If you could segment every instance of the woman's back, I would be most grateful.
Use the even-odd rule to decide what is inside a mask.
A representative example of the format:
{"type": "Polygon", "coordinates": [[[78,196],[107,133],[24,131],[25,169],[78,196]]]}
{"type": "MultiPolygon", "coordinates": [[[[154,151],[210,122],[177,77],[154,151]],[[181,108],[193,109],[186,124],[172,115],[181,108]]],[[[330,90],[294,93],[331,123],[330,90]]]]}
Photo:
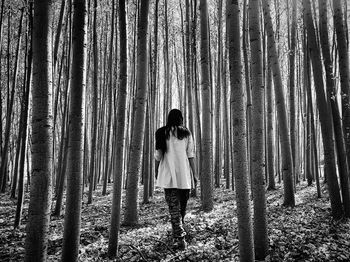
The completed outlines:
{"type": "Polygon", "coordinates": [[[157,183],[157,186],[165,188],[172,188],[191,189],[191,171],[188,159],[194,157],[194,145],[192,136],[189,130],[184,127],[173,127],[168,131],[165,126],[161,128],[158,129],[156,135],[156,149],[155,156],[156,160],[160,161],[159,172],[157,183]],[[187,133],[187,136],[183,136],[183,133],[187,133]],[[165,139],[162,141],[159,139],[165,139]],[[179,137],[181,135],[181,140],[179,137]]]}

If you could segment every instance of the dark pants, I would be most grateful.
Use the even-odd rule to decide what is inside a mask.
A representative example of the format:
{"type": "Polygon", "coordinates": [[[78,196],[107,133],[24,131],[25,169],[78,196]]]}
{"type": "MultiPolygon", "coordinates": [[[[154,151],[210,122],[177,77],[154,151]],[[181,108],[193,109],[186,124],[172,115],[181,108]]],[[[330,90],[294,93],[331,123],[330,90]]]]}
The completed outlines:
{"type": "Polygon", "coordinates": [[[186,234],[183,228],[183,220],[185,216],[186,212],[186,208],[190,190],[188,189],[184,189],[168,188],[170,189],[165,189],[165,198],[167,203],[169,207],[169,210],[173,233],[174,238],[181,238],[185,236],[186,234]]]}

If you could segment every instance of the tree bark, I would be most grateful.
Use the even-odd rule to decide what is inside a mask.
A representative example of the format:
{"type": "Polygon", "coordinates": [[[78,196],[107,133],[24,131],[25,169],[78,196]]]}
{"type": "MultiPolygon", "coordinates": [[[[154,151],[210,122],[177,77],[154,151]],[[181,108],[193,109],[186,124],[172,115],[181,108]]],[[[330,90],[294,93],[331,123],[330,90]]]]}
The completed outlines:
{"type": "Polygon", "coordinates": [[[264,134],[264,90],[262,64],[261,35],[260,29],[259,4],[259,0],[250,0],[248,13],[251,54],[251,82],[253,90],[252,95],[252,134],[251,141],[252,145],[251,166],[253,190],[254,212],[254,243],[256,259],[265,259],[268,250],[267,231],[266,208],[265,185],[265,165],[264,134]]]}
{"type": "Polygon", "coordinates": [[[107,185],[109,174],[111,158],[110,155],[110,141],[112,122],[112,117],[113,113],[112,111],[114,82],[113,81],[113,54],[114,32],[114,20],[117,14],[116,15],[115,6],[115,1],[113,0],[112,3],[112,12],[111,33],[110,37],[109,58],[108,67],[109,77],[109,81],[107,85],[108,93],[108,109],[107,113],[108,115],[106,135],[107,136],[106,140],[105,159],[105,169],[103,173],[103,186],[102,195],[106,195],[107,191],[107,185]]]}
{"type": "Polygon", "coordinates": [[[333,133],[332,116],[324,91],[324,85],[322,75],[322,68],[320,52],[316,39],[315,30],[312,17],[310,1],[308,0],[303,1],[304,13],[304,20],[307,30],[308,47],[312,64],[313,74],[315,84],[317,105],[319,110],[319,118],[321,126],[324,151],[325,167],[325,175],[327,179],[329,193],[333,219],[340,219],[343,215],[343,210],[341,201],[335,161],[333,133]]]}
{"type": "Polygon", "coordinates": [[[211,88],[209,76],[209,44],[208,19],[207,0],[200,0],[200,24],[201,46],[200,54],[201,68],[202,101],[202,123],[203,128],[202,137],[202,159],[206,160],[202,162],[202,197],[203,195],[202,204],[203,210],[207,212],[211,211],[213,208],[213,197],[212,156],[211,117],[211,88]]]}
{"type": "MultiPolygon", "coordinates": [[[[337,48],[339,56],[339,70],[340,76],[341,94],[343,122],[344,132],[344,136],[346,144],[346,148],[348,164],[350,164],[350,101],[349,97],[350,93],[350,70],[348,49],[346,35],[346,25],[343,20],[343,13],[340,0],[333,0],[334,16],[334,25],[336,33],[337,39],[337,48]]],[[[345,15],[346,18],[346,12],[345,15]]]]}
{"type": "Polygon", "coordinates": [[[238,225],[239,247],[240,261],[254,261],[254,254],[253,231],[249,193],[249,182],[247,150],[247,144],[246,113],[246,109],[242,79],[241,49],[240,38],[239,6],[237,0],[230,0],[227,5],[227,23],[229,47],[229,54],[231,93],[231,105],[233,132],[234,166],[236,195],[237,209],[238,225]]]}
{"type": "Polygon", "coordinates": [[[272,73],[270,68],[270,64],[268,62],[267,83],[266,90],[267,118],[267,160],[268,182],[268,190],[274,190],[276,189],[275,182],[275,166],[274,159],[275,161],[274,146],[274,135],[273,120],[274,112],[273,107],[274,109],[273,100],[273,94],[272,77],[272,73]]]}
{"type": "Polygon", "coordinates": [[[52,136],[53,125],[52,121],[53,117],[52,112],[52,70],[51,43],[52,1],[48,0],[35,0],[34,5],[33,46],[33,78],[32,101],[32,149],[32,173],[30,193],[30,200],[28,214],[28,220],[26,230],[27,234],[25,244],[25,261],[46,261],[47,256],[48,236],[50,218],[51,198],[52,153],[53,134],[52,136]]]}
{"type": "MultiPolygon", "coordinates": [[[[326,86],[328,101],[331,107],[333,117],[333,121],[334,131],[338,160],[340,183],[342,195],[344,214],[346,217],[350,217],[350,202],[349,179],[349,169],[346,154],[346,146],[343,134],[343,128],[337,101],[336,96],[336,92],[334,78],[332,70],[332,65],[331,56],[328,37],[328,29],[327,6],[327,1],[323,0],[319,0],[319,21],[320,41],[322,49],[322,53],[324,66],[326,74],[326,86]]],[[[343,114],[346,115],[346,110],[343,114]]]]}
{"type": "Polygon", "coordinates": [[[296,172],[297,157],[296,142],[296,119],[295,96],[295,62],[296,40],[296,30],[297,8],[297,0],[292,0],[292,20],[290,36],[289,62],[289,78],[290,100],[290,136],[291,150],[294,172],[296,172]]]}
{"type": "Polygon", "coordinates": [[[214,170],[215,178],[215,186],[220,187],[221,172],[222,166],[222,149],[221,126],[221,97],[222,81],[221,77],[222,65],[221,59],[222,61],[222,0],[218,0],[218,11],[217,16],[218,16],[217,51],[217,77],[215,100],[215,162],[214,160],[215,166],[215,172],[214,170]]]}
{"type": "Polygon", "coordinates": [[[67,184],[66,203],[63,242],[62,261],[77,261],[79,252],[80,229],[81,221],[82,191],[82,181],[84,158],[84,111],[85,103],[84,99],[86,70],[85,72],[86,40],[86,0],[74,0],[73,4],[74,8],[73,12],[72,51],[72,70],[71,79],[72,83],[70,95],[69,126],[68,164],[67,175],[67,184]]]}
{"type": "Polygon", "coordinates": [[[295,204],[294,192],[293,169],[293,158],[291,148],[291,144],[289,134],[287,119],[286,107],[284,98],[282,80],[277,52],[276,43],[275,43],[273,27],[270,12],[269,4],[268,0],[262,1],[264,13],[265,22],[265,26],[267,31],[268,45],[269,58],[273,75],[274,83],[274,88],[277,107],[277,114],[280,131],[280,141],[281,145],[282,165],[283,178],[284,192],[284,205],[293,207],[295,204]]]}
{"type": "Polygon", "coordinates": [[[26,74],[25,83],[26,86],[24,100],[25,105],[24,106],[24,119],[23,126],[24,126],[22,138],[21,151],[19,166],[19,171],[18,192],[17,203],[15,220],[14,224],[14,228],[18,228],[20,224],[22,215],[23,204],[24,194],[24,173],[25,157],[27,142],[27,130],[29,101],[29,97],[31,85],[32,60],[32,47],[33,15],[33,4],[31,1],[29,4],[28,16],[28,20],[27,39],[30,39],[30,43],[27,42],[27,47],[29,45],[28,49],[26,74]]]}
{"type": "Polygon", "coordinates": [[[140,177],[142,165],[142,157],[146,116],[146,108],[148,88],[148,83],[147,79],[148,75],[147,50],[147,38],[148,20],[149,0],[145,0],[141,2],[140,16],[138,23],[137,67],[137,76],[135,106],[135,112],[132,124],[132,133],[130,143],[130,158],[127,169],[128,175],[124,221],[125,224],[130,225],[134,225],[138,223],[138,178],[140,177]]]}
{"type": "Polygon", "coordinates": [[[93,58],[94,62],[93,81],[93,93],[92,97],[93,101],[93,121],[92,119],[93,124],[92,133],[91,150],[89,178],[89,183],[88,204],[92,203],[92,193],[94,188],[95,178],[97,174],[95,165],[97,152],[97,133],[98,111],[98,65],[99,63],[97,45],[97,0],[94,0],[94,4],[93,27],[93,58]]]}

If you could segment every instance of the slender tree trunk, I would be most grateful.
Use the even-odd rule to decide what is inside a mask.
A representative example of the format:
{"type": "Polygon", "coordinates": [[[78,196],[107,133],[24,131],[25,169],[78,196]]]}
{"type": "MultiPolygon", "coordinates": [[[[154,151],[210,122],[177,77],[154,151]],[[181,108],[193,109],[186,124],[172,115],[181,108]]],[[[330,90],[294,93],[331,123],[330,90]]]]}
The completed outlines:
{"type": "Polygon", "coordinates": [[[251,167],[252,175],[254,210],[254,243],[256,259],[264,259],[267,254],[267,231],[266,208],[265,185],[264,179],[265,177],[265,170],[264,129],[264,98],[264,90],[262,66],[261,34],[260,30],[259,9],[259,0],[250,0],[248,13],[249,19],[249,26],[251,53],[251,64],[252,86],[254,90],[252,97],[252,136],[251,140],[252,146],[251,167]]]}
{"type": "Polygon", "coordinates": [[[133,130],[130,142],[130,158],[127,169],[128,175],[128,179],[126,197],[125,213],[124,218],[124,223],[130,225],[134,225],[138,223],[138,202],[137,198],[138,194],[138,178],[141,174],[142,162],[143,142],[145,129],[146,113],[146,107],[148,87],[147,78],[148,74],[147,57],[147,38],[148,20],[149,0],[145,0],[141,2],[140,16],[138,23],[138,34],[137,57],[137,86],[135,102],[135,115],[132,124],[132,130],[133,130]]]}
{"type": "Polygon", "coordinates": [[[90,165],[89,178],[89,183],[88,204],[92,204],[92,193],[94,188],[95,178],[98,175],[96,171],[96,167],[97,145],[96,140],[97,142],[97,133],[98,111],[98,65],[99,63],[97,45],[97,0],[94,0],[93,28],[93,58],[94,62],[93,81],[93,93],[92,97],[93,101],[93,123],[91,147],[90,165]]]}
{"type": "Polygon", "coordinates": [[[315,166],[315,170],[314,175],[316,182],[317,194],[318,198],[321,198],[321,191],[319,177],[319,171],[317,165],[313,164],[317,161],[312,161],[311,153],[313,152],[315,159],[318,159],[318,153],[316,141],[316,134],[315,129],[313,109],[312,100],[311,83],[310,78],[310,61],[306,43],[306,39],[304,36],[304,84],[306,89],[308,102],[307,117],[308,132],[307,145],[308,148],[306,157],[307,165],[306,169],[308,181],[309,186],[312,182],[313,178],[312,170],[312,166],[315,166]]]}
{"type": "Polygon", "coordinates": [[[62,261],[77,261],[79,252],[80,229],[81,219],[82,193],[82,181],[84,157],[84,113],[85,79],[86,75],[85,68],[86,44],[86,0],[74,0],[73,20],[72,63],[72,81],[72,85],[70,95],[69,126],[68,166],[67,173],[67,187],[66,202],[63,243],[62,261]]]}
{"type": "Polygon", "coordinates": [[[201,64],[202,106],[202,119],[203,123],[202,144],[202,159],[206,160],[202,162],[202,196],[203,194],[202,204],[204,211],[211,211],[213,208],[213,186],[212,179],[213,181],[212,172],[212,148],[211,125],[211,110],[210,106],[211,94],[211,88],[209,76],[209,41],[207,0],[200,0],[200,27],[201,43],[201,47],[200,58],[201,64]]]}
{"type": "MultiPolygon", "coordinates": [[[[334,16],[334,23],[337,39],[337,48],[339,55],[339,69],[340,77],[342,109],[342,113],[344,132],[344,136],[346,144],[347,156],[348,164],[350,164],[350,101],[349,97],[350,93],[350,65],[347,42],[346,35],[347,37],[347,24],[344,24],[343,16],[344,17],[340,0],[333,0],[334,16]]],[[[347,15],[345,11],[345,18],[347,15]]]]}
{"type": "Polygon", "coordinates": [[[237,210],[238,224],[239,246],[240,261],[254,261],[254,252],[253,231],[249,193],[249,185],[247,148],[246,111],[244,93],[244,88],[242,82],[241,46],[240,39],[239,5],[237,0],[230,0],[227,5],[227,24],[229,43],[229,56],[231,92],[231,103],[233,132],[234,163],[233,161],[234,168],[236,192],[237,210]]]}
{"type": "Polygon", "coordinates": [[[11,67],[11,58],[10,60],[11,54],[11,43],[12,45],[11,36],[11,12],[8,12],[8,16],[7,41],[7,102],[6,111],[5,116],[6,114],[5,131],[5,142],[4,147],[1,148],[2,152],[1,158],[0,173],[0,193],[6,192],[5,191],[7,175],[7,171],[8,165],[7,167],[8,157],[8,151],[7,151],[9,140],[8,138],[10,130],[10,126],[9,122],[10,122],[8,118],[12,116],[12,113],[9,114],[10,109],[11,105],[10,99],[11,67]]]}
{"type": "Polygon", "coordinates": [[[216,108],[215,117],[215,162],[214,160],[215,166],[215,186],[220,187],[221,172],[222,166],[222,150],[221,143],[222,145],[221,132],[221,116],[220,118],[221,110],[221,90],[222,82],[221,78],[222,64],[221,60],[222,58],[222,0],[218,0],[218,11],[217,15],[218,17],[217,52],[217,78],[215,100],[215,110],[216,108]]]}
{"type": "Polygon", "coordinates": [[[191,67],[191,44],[190,35],[191,29],[190,31],[191,26],[190,13],[189,0],[186,0],[186,20],[185,24],[186,28],[186,82],[185,80],[186,85],[188,104],[188,125],[191,131],[194,132],[194,123],[193,104],[193,93],[191,77],[192,68],[191,67]]]}
{"type": "Polygon", "coordinates": [[[67,90],[65,94],[66,96],[63,116],[62,121],[62,130],[61,134],[62,138],[61,140],[60,157],[59,164],[60,168],[58,170],[57,175],[59,179],[56,188],[57,188],[56,193],[56,201],[55,208],[53,214],[53,216],[55,216],[59,217],[61,214],[61,210],[64,191],[64,187],[66,180],[66,173],[67,175],[66,168],[67,159],[68,145],[68,130],[67,126],[68,120],[67,122],[68,114],[68,100],[69,100],[67,96],[68,90],[68,85],[66,86],[67,90]]]}
{"type": "MultiPolygon", "coordinates": [[[[2,28],[3,22],[4,4],[4,0],[1,1],[0,21],[0,56],[2,56],[2,42],[3,32],[2,33],[3,26],[2,28]]],[[[3,112],[3,107],[2,92],[2,88],[0,88],[0,112],[3,112]]],[[[0,159],[2,159],[2,155],[3,151],[2,150],[3,144],[3,140],[2,135],[0,137],[0,159]]],[[[0,121],[0,134],[2,134],[3,134],[3,128],[2,121],[0,121]]],[[[2,180],[2,174],[0,171],[0,186],[1,188],[2,180]]],[[[2,81],[2,75],[0,72],[0,81],[2,81]]]]}
{"type": "Polygon", "coordinates": [[[311,6],[309,0],[303,1],[304,11],[304,22],[307,28],[308,44],[312,64],[313,74],[315,84],[317,105],[319,110],[319,118],[321,126],[324,150],[325,168],[325,174],[327,178],[328,187],[332,211],[332,215],[334,219],[340,219],[343,214],[343,210],[340,195],[336,169],[333,134],[332,115],[329,107],[327,103],[324,91],[324,85],[322,75],[322,68],[320,52],[316,39],[315,30],[311,13],[311,6]]]}
{"type": "Polygon", "coordinates": [[[115,5],[114,0],[112,0],[112,12],[111,33],[110,45],[109,62],[109,83],[107,89],[108,87],[108,107],[107,116],[108,114],[107,127],[106,150],[105,165],[105,169],[103,173],[103,186],[102,195],[106,195],[109,170],[110,162],[111,162],[110,155],[110,137],[111,133],[112,117],[112,107],[113,83],[113,52],[114,28],[114,17],[116,16],[115,5]]]}
{"type": "Polygon", "coordinates": [[[32,102],[32,145],[31,149],[32,153],[32,176],[30,192],[30,200],[28,214],[28,220],[26,230],[27,233],[25,245],[25,261],[36,261],[46,261],[47,256],[48,236],[50,218],[51,198],[52,153],[52,145],[53,141],[52,130],[53,125],[52,120],[52,90],[51,45],[52,1],[48,0],[35,0],[34,4],[33,49],[33,79],[32,102]]]}
{"type": "MultiPolygon", "coordinates": [[[[225,52],[222,61],[222,66],[223,100],[223,117],[224,125],[223,123],[224,133],[224,175],[226,182],[226,189],[230,189],[230,172],[231,168],[230,159],[230,144],[231,138],[230,129],[230,125],[229,117],[231,116],[230,111],[230,106],[228,106],[228,91],[230,90],[228,85],[227,70],[227,66],[228,52],[229,46],[228,48],[229,39],[228,35],[229,31],[226,26],[225,38],[224,43],[224,48],[225,52]]],[[[228,21],[227,15],[228,9],[226,6],[226,21],[228,21]]],[[[225,23],[228,24],[228,22],[225,23]]]]}
{"type": "Polygon", "coordinates": [[[268,63],[266,94],[267,112],[267,160],[268,182],[268,190],[274,190],[276,189],[275,182],[275,167],[274,162],[275,158],[274,149],[274,137],[273,118],[274,114],[273,109],[273,94],[272,77],[272,73],[270,67],[270,63],[268,63]]]}
{"type": "Polygon", "coordinates": [[[294,192],[293,169],[293,158],[291,150],[291,144],[289,134],[287,119],[286,107],[284,99],[282,80],[277,52],[276,44],[274,38],[274,34],[272,22],[270,12],[269,4],[268,0],[264,0],[262,3],[264,11],[265,25],[267,32],[269,57],[271,65],[271,69],[273,74],[275,95],[277,107],[277,114],[280,131],[280,136],[282,159],[283,184],[284,186],[284,205],[293,207],[295,204],[294,192]]]}
{"type": "Polygon", "coordinates": [[[30,38],[30,43],[26,42],[29,45],[28,50],[26,74],[26,86],[24,102],[25,103],[24,110],[24,122],[23,124],[24,128],[22,137],[21,152],[19,167],[19,173],[18,192],[16,214],[15,218],[14,229],[19,227],[22,215],[23,204],[24,194],[24,171],[25,157],[27,142],[27,128],[28,116],[29,100],[29,96],[31,85],[32,60],[32,46],[33,14],[33,4],[31,1],[29,4],[29,18],[27,35],[27,39],[30,38]]]}
{"type": "Polygon", "coordinates": [[[243,38],[242,42],[243,56],[244,61],[245,81],[247,97],[247,112],[246,110],[247,117],[246,115],[247,121],[247,137],[248,153],[247,151],[248,157],[248,171],[250,178],[251,176],[251,139],[252,135],[251,120],[252,119],[251,115],[252,107],[251,94],[250,71],[248,53],[249,41],[247,31],[248,31],[247,26],[247,0],[243,0],[243,13],[242,34],[242,38],[243,38]]]}
{"type": "Polygon", "coordinates": [[[295,174],[297,170],[296,166],[298,157],[297,158],[296,138],[297,140],[296,133],[296,119],[295,96],[295,62],[296,40],[296,30],[297,8],[297,0],[292,0],[292,20],[290,36],[289,64],[289,78],[290,100],[290,142],[291,146],[292,162],[294,169],[295,174]]]}
{"type": "Polygon", "coordinates": [[[62,24],[64,15],[65,7],[66,0],[62,0],[60,10],[59,17],[56,34],[55,37],[54,47],[53,58],[54,63],[53,64],[55,70],[57,60],[58,50],[60,37],[62,29],[62,24]]]}
{"type": "Polygon", "coordinates": [[[350,217],[350,202],[349,179],[349,171],[347,159],[346,154],[346,146],[343,134],[343,131],[341,119],[337,101],[335,97],[336,97],[336,92],[334,78],[332,70],[332,65],[331,56],[328,37],[328,29],[327,6],[327,1],[323,0],[319,0],[319,20],[320,40],[322,51],[324,66],[326,74],[326,85],[328,101],[331,107],[333,118],[335,140],[336,144],[338,160],[340,182],[343,202],[344,214],[346,217],[350,217]]]}
{"type": "MultiPolygon", "coordinates": [[[[11,192],[11,198],[15,198],[16,194],[18,175],[18,164],[20,153],[21,144],[23,131],[24,127],[22,124],[24,120],[24,111],[25,89],[26,87],[24,83],[23,86],[22,103],[20,117],[20,121],[16,148],[17,150],[15,162],[15,168],[13,176],[11,192]]],[[[16,54],[16,59],[15,68],[17,68],[17,65],[20,53],[19,54],[20,49],[22,30],[22,24],[23,18],[24,8],[22,8],[20,17],[18,34],[18,38],[16,54]]],[[[15,69],[15,70],[13,89],[15,89],[17,81],[16,82],[17,76],[17,69],[15,69]]]]}

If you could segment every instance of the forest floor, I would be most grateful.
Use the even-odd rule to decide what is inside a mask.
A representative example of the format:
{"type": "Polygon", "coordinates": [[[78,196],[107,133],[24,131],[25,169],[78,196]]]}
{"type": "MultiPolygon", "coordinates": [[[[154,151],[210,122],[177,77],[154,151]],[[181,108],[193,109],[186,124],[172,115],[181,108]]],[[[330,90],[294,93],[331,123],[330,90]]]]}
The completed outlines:
{"type": "MultiPolygon", "coordinates": [[[[208,213],[201,211],[199,198],[190,198],[189,202],[185,228],[187,232],[186,238],[189,244],[185,251],[175,250],[171,245],[171,231],[168,212],[162,191],[157,189],[154,196],[148,204],[140,204],[139,225],[134,228],[121,226],[119,257],[116,261],[238,261],[238,243],[236,209],[234,192],[223,188],[216,188],[215,193],[215,206],[213,211],[208,213]]],[[[315,186],[311,187],[302,184],[297,186],[296,201],[296,208],[286,208],[281,205],[283,200],[282,189],[267,192],[267,204],[269,247],[269,254],[265,261],[350,261],[350,222],[342,220],[335,223],[330,216],[330,206],[326,191],[323,187],[323,195],[322,199],[317,199],[315,186]]],[[[94,194],[93,204],[87,205],[85,194],[82,215],[80,261],[112,261],[107,259],[108,236],[111,208],[111,186],[107,195],[102,197],[100,187],[94,194]]],[[[25,225],[14,231],[13,226],[16,202],[3,193],[0,197],[0,261],[22,261],[24,256],[25,225]]],[[[49,236],[48,261],[60,261],[62,242],[64,217],[51,217],[49,236]]],[[[25,206],[23,224],[27,221],[27,200],[25,206]]]]}

